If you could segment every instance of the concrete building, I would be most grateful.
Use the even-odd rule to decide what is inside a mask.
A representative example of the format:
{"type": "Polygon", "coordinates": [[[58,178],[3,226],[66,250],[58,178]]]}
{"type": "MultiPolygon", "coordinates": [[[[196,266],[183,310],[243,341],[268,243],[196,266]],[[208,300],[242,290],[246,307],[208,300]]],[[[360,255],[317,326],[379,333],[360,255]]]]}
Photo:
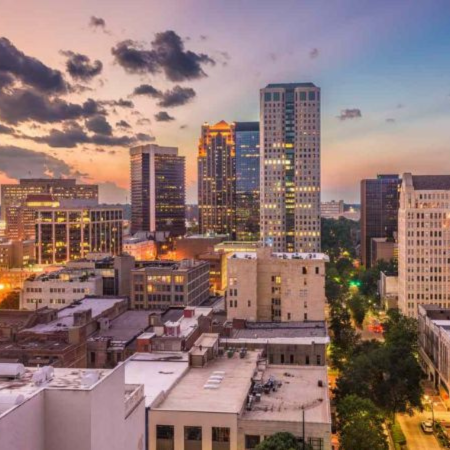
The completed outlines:
{"type": "Polygon", "coordinates": [[[325,263],[330,260],[325,254],[317,253],[273,253],[270,247],[266,247],[253,252],[243,253],[237,252],[228,258],[227,318],[231,320],[236,318],[252,321],[279,321],[286,322],[293,321],[297,322],[311,320],[325,321],[325,263]]]}
{"type": "Polygon", "coordinates": [[[131,234],[141,231],[148,232],[160,232],[167,231],[173,236],[184,236],[185,230],[185,156],[178,156],[178,147],[165,147],[154,144],[135,147],[130,149],[131,167],[131,234]]]}
{"type": "Polygon", "coordinates": [[[229,348],[244,348],[262,351],[262,355],[268,359],[269,364],[294,365],[317,365],[322,366],[326,365],[326,350],[330,341],[325,322],[321,321],[295,322],[252,322],[236,319],[225,325],[223,335],[220,339],[220,345],[225,347],[225,351],[229,348]]]}
{"type": "Polygon", "coordinates": [[[13,240],[34,239],[34,219],[33,215],[21,215],[22,208],[27,198],[34,195],[49,194],[55,199],[76,199],[92,201],[96,204],[98,203],[98,185],[76,184],[76,179],[23,179],[19,180],[19,184],[5,184],[1,185],[1,205],[2,205],[0,218],[6,222],[6,236],[13,240]]]}
{"type": "Polygon", "coordinates": [[[24,282],[20,295],[20,308],[23,309],[33,310],[37,308],[47,307],[57,309],[64,308],[75,301],[80,300],[87,296],[101,296],[103,293],[103,288],[102,277],[91,270],[83,270],[66,268],[60,270],[42,274],[35,277],[33,276],[24,282]]]}
{"type": "Polygon", "coordinates": [[[65,308],[57,310],[42,308],[36,317],[37,323],[33,322],[31,328],[23,328],[15,334],[14,340],[6,338],[0,342],[0,359],[19,362],[28,366],[34,366],[51,365],[55,367],[87,367],[87,339],[100,328],[102,321],[113,319],[127,310],[128,302],[127,298],[111,297],[89,297],[65,308]]]}
{"type": "Polygon", "coordinates": [[[253,252],[258,251],[256,250],[262,246],[259,242],[251,241],[224,241],[214,246],[214,252],[223,252],[227,254],[231,254],[237,252],[253,252]]]}
{"type": "Polygon", "coordinates": [[[199,230],[201,234],[211,233],[224,234],[234,239],[236,234],[236,154],[234,130],[235,126],[222,120],[214,125],[204,124],[201,130],[201,135],[198,148],[198,193],[199,215],[199,230]]]}
{"type": "Polygon", "coordinates": [[[148,234],[144,232],[140,232],[132,236],[124,237],[123,242],[123,252],[129,255],[134,257],[136,261],[147,261],[156,259],[157,255],[157,246],[155,240],[151,238],[148,234]]]}
{"type": "Polygon", "coordinates": [[[56,264],[83,258],[89,253],[94,252],[118,255],[122,254],[122,237],[123,211],[122,207],[108,206],[91,206],[83,201],[62,200],[55,202],[50,206],[45,204],[37,203],[33,207],[36,212],[36,259],[38,264],[56,264]]]}
{"type": "Polygon", "coordinates": [[[372,238],[384,238],[393,239],[394,235],[397,231],[398,227],[399,191],[401,183],[401,178],[397,175],[378,175],[376,179],[366,179],[361,181],[361,261],[367,268],[371,267],[372,256],[371,255],[371,242],[372,238]]]}
{"type": "Polygon", "coordinates": [[[378,288],[381,301],[384,308],[386,310],[393,308],[398,308],[398,275],[390,275],[380,271],[380,279],[378,283],[378,288]]]}
{"type": "MultiPolygon", "coordinates": [[[[398,260],[398,243],[393,239],[389,239],[385,237],[379,238],[371,238],[371,267],[375,266],[378,261],[383,261],[388,262],[392,260],[398,260]]],[[[397,235],[395,232],[395,239],[397,235]]]]}
{"type": "Polygon", "coordinates": [[[145,267],[135,269],[131,271],[131,309],[149,309],[164,310],[171,306],[192,306],[199,305],[209,297],[209,264],[203,261],[185,260],[179,261],[158,261],[146,262],[145,267]]]}
{"type": "Polygon", "coordinates": [[[145,438],[145,410],[144,389],[142,384],[125,384],[125,366],[121,365],[113,370],[87,370],[47,367],[37,368],[25,368],[19,364],[0,364],[0,449],[5,450],[114,450],[143,449],[145,438]],[[18,374],[14,377],[4,376],[11,373],[18,374]]]}
{"type": "Polygon", "coordinates": [[[321,217],[331,219],[337,219],[344,215],[344,201],[342,200],[336,201],[332,200],[327,202],[321,202],[320,209],[321,213],[321,217]]]}
{"type": "Polygon", "coordinates": [[[253,449],[260,441],[277,432],[286,431],[295,434],[300,442],[304,440],[315,450],[331,450],[331,420],[326,367],[322,366],[308,367],[292,367],[269,365],[264,361],[260,361],[258,351],[230,352],[220,357],[213,335],[204,335],[203,339],[190,352],[191,366],[175,380],[172,374],[172,385],[153,402],[149,416],[149,450],[171,448],[175,450],[190,448],[201,450],[222,449],[236,450],[253,449]]]}
{"type": "Polygon", "coordinates": [[[450,391],[450,309],[446,308],[441,308],[436,305],[418,305],[418,312],[419,342],[419,360],[428,378],[439,391],[447,407],[450,407],[450,399],[449,395],[450,391]]]}
{"type": "Polygon", "coordinates": [[[398,243],[399,299],[399,308],[406,316],[417,317],[418,305],[433,304],[443,308],[450,308],[450,260],[448,254],[448,245],[450,241],[450,175],[414,176],[409,173],[404,173],[400,196],[400,202],[398,226],[398,243]]]}
{"type": "Polygon", "coordinates": [[[274,252],[320,252],[320,190],[321,186],[320,173],[320,126],[320,89],[312,83],[281,83],[268,85],[260,91],[260,107],[261,193],[261,237],[264,245],[272,247],[274,252]]]}
{"type": "Polygon", "coordinates": [[[3,240],[0,240],[0,269],[22,268],[32,264],[35,259],[35,244],[34,240],[16,241],[7,239],[3,240]]]}

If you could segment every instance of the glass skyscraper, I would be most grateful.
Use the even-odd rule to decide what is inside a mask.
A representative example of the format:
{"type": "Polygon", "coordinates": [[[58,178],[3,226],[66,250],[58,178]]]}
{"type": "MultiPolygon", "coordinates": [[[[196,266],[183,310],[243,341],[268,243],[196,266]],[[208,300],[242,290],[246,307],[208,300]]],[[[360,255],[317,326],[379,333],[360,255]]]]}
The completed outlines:
{"type": "Polygon", "coordinates": [[[236,170],[236,238],[241,241],[248,240],[259,240],[260,226],[260,160],[259,137],[259,122],[235,122],[235,128],[236,170]]]}

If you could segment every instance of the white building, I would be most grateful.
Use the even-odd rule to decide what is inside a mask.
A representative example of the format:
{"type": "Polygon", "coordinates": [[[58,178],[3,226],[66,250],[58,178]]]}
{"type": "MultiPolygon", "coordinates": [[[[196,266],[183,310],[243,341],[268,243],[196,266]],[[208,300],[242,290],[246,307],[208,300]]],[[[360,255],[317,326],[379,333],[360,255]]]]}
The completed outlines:
{"type": "Polygon", "coordinates": [[[236,252],[228,258],[227,269],[228,280],[227,301],[227,319],[244,319],[252,321],[288,321],[325,320],[325,263],[329,261],[328,255],[320,253],[272,253],[271,248],[265,247],[253,252],[236,252]]]}
{"type": "Polygon", "coordinates": [[[320,89],[312,83],[268,84],[260,93],[261,205],[261,234],[264,245],[272,245],[275,252],[318,252],[320,248],[320,121],[320,89]]]}
{"type": "Polygon", "coordinates": [[[123,252],[134,257],[136,261],[143,261],[154,260],[157,255],[157,247],[154,239],[151,239],[146,232],[137,233],[132,236],[124,237],[123,242],[123,252]]]}
{"type": "Polygon", "coordinates": [[[144,390],[142,384],[125,384],[125,368],[123,364],[112,370],[99,370],[69,369],[46,367],[38,369],[25,368],[20,364],[0,364],[0,450],[114,450],[143,449],[145,444],[145,423],[144,390]]]}
{"type": "Polygon", "coordinates": [[[20,295],[20,308],[34,310],[34,309],[48,306],[55,309],[60,309],[69,305],[74,301],[82,299],[87,296],[91,295],[96,295],[101,296],[103,291],[103,283],[101,275],[96,273],[92,270],[70,269],[66,268],[61,270],[42,274],[36,277],[32,277],[24,282],[20,295]]]}
{"type": "Polygon", "coordinates": [[[327,218],[338,219],[338,218],[343,216],[344,214],[344,201],[342,200],[337,201],[333,200],[330,201],[321,203],[321,217],[327,218]]]}
{"type": "Polygon", "coordinates": [[[399,309],[405,314],[412,317],[417,317],[418,305],[423,304],[433,304],[442,307],[450,308],[450,255],[448,250],[450,243],[450,175],[435,176],[414,176],[409,173],[404,173],[401,187],[398,229],[399,309]]]}

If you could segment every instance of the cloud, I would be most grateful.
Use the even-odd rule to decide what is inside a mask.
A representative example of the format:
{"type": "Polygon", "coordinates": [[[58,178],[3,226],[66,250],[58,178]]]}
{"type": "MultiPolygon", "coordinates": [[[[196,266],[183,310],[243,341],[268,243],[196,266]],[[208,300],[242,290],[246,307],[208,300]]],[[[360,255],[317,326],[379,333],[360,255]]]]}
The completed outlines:
{"type": "Polygon", "coordinates": [[[15,130],[13,128],[5,126],[5,125],[0,124],[0,134],[14,134],[15,132],[15,130]]]}
{"type": "Polygon", "coordinates": [[[155,138],[153,136],[143,133],[137,133],[136,138],[139,141],[150,142],[155,141],[155,138]]]}
{"type": "Polygon", "coordinates": [[[347,109],[341,110],[341,114],[336,117],[342,121],[344,121],[350,119],[354,119],[361,118],[362,116],[361,110],[357,108],[352,108],[354,109],[347,109]]]}
{"type": "Polygon", "coordinates": [[[184,49],[184,44],[181,38],[173,31],[169,30],[164,32],[157,33],[151,44],[151,50],[144,49],[138,42],[131,40],[126,40],[118,43],[112,50],[116,62],[124,68],[128,73],[146,73],[155,74],[163,72],[168,80],[176,82],[201,78],[207,76],[203,69],[204,64],[215,65],[215,61],[208,55],[201,53],[197,53],[184,49]]]}
{"type": "Polygon", "coordinates": [[[319,55],[319,50],[316,48],[314,48],[310,50],[309,55],[310,59],[316,59],[319,55]]]}
{"type": "Polygon", "coordinates": [[[118,186],[117,184],[111,181],[107,181],[99,184],[99,199],[100,203],[113,204],[118,204],[116,203],[125,204],[128,198],[129,194],[128,190],[118,186]]]}
{"type": "Polygon", "coordinates": [[[208,36],[204,35],[200,35],[200,40],[205,41],[208,39],[208,36]]]}
{"type": "Polygon", "coordinates": [[[144,125],[152,123],[150,122],[152,121],[148,118],[144,118],[146,117],[142,118],[141,118],[136,121],[137,126],[138,125],[142,125],[140,126],[144,125]]]}
{"type": "Polygon", "coordinates": [[[0,70],[0,90],[3,88],[8,86],[14,83],[14,77],[8,73],[6,72],[1,72],[0,70]]]}
{"type": "Polygon", "coordinates": [[[72,167],[62,160],[43,152],[37,152],[27,149],[14,146],[0,146],[0,170],[10,178],[19,179],[25,176],[27,171],[33,178],[42,178],[53,177],[55,178],[73,176],[77,174],[72,167]]]}
{"type": "Polygon", "coordinates": [[[392,118],[387,118],[386,121],[388,123],[395,123],[396,121],[396,119],[392,118]]]}
{"type": "Polygon", "coordinates": [[[179,127],[181,129],[187,129],[188,127],[188,125],[184,124],[179,127]]]}
{"type": "Polygon", "coordinates": [[[61,72],[50,68],[37,59],[26,55],[15,47],[8,39],[2,37],[0,40],[0,73],[6,73],[24,84],[32,87],[40,91],[48,93],[61,93],[66,92],[68,87],[61,72]]]}
{"type": "Polygon", "coordinates": [[[147,84],[142,84],[134,89],[133,95],[144,95],[159,99],[158,106],[167,108],[184,105],[190,101],[196,96],[196,92],[191,88],[186,88],[176,85],[173,89],[163,92],[158,90],[152,86],[147,84]]]}
{"type": "Polygon", "coordinates": [[[113,131],[111,126],[108,122],[105,117],[101,115],[98,115],[86,120],[86,128],[90,131],[98,134],[107,136],[111,136],[113,131]]]}
{"type": "Polygon", "coordinates": [[[89,117],[104,112],[97,102],[93,99],[89,99],[82,104],[76,104],[67,102],[59,98],[51,98],[36,91],[29,89],[16,89],[9,93],[0,92],[0,119],[8,123],[15,124],[27,121],[32,120],[42,123],[52,123],[84,117],[89,117]]]}
{"type": "Polygon", "coordinates": [[[132,101],[119,98],[121,99],[117,100],[112,100],[100,101],[99,104],[104,105],[116,107],[130,108],[134,108],[134,104],[132,101]]]}
{"type": "Polygon", "coordinates": [[[158,122],[167,122],[175,120],[175,118],[171,116],[166,112],[165,111],[161,111],[154,115],[155,120],[158,122]]]}
{"type": "Polygon", "coordinates": [[[106,23],[104,19],[99,17],[93,16],[90,17],[89,26],[92,28],[100,28],[105,29],[106,25],[106,23]]]}
{"type": "Polygon", "coordinates": [[[66,66],[67,71],[73,79],[79,81],[88,82],[101,73],[103,68],[103,64],[100,60],[96,60],[92,61],[88,56],[79,53],[75,53],[71,51],[61,51],[62,54],[67,57],[66,66]]]}
{"type": "Polygon", "coordinates": [[[116,123],[116,125],[117,127],[122,128],[131,128],[131,125],[127,122],[125,120],[121,120],[116,123]]]}
{"type": "Polygon", "coordinates": [[[405,105],[401,103],[398,103],[397,105],[397,109],[401,109],[404,108],[405,105]]]}

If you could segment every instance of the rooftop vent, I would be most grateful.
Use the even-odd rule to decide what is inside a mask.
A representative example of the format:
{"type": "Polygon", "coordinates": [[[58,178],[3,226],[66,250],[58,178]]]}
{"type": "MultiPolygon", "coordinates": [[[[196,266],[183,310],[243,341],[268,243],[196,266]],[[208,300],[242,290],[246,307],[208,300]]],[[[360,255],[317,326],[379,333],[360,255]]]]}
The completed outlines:
{"type": "Polygon", "coordinates": [[[15,363],[0,363],[0,377],[7,378],[21,378],[21,377],[25,372],[25,368],[23,364],[15,363]]]}

